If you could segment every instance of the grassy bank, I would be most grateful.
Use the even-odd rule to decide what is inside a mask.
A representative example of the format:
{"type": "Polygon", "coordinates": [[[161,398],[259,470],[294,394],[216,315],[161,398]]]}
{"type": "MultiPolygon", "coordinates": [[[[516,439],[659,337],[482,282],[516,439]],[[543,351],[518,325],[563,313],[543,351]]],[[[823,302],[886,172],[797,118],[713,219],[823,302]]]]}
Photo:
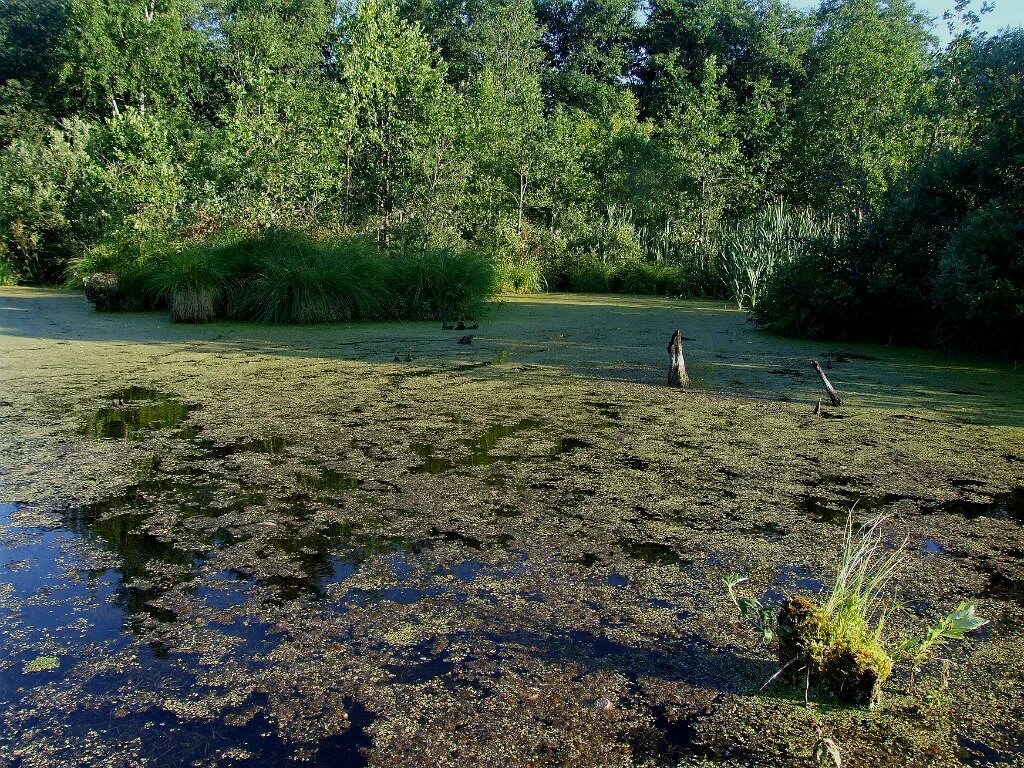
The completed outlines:
{"type": "Polygon", "coordinates": [[[276,232],[253,238],[231,234],[192,243],[157,242],[127,246],[108,244],[91,249],[73,268],[72,283],[84,283],[92,273],[113,273],[118,279],[112,295],[90,296],[99,308],[132,310],[167,308],[175,322],[206,322],[216,317],[276,323],[311,323],[356,320],[474,318],[479,315],[492,292],[495,279],[489,261],[474,252],[443,249],[385,249],[368,240],[356,238],[316,238],[292,232],[276,232]]]}

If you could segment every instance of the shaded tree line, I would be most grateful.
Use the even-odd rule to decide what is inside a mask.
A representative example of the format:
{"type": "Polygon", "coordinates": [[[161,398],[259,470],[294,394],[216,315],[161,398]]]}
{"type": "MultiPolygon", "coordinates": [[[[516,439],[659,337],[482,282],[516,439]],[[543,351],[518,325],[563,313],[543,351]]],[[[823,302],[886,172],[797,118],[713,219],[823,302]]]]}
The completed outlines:
{"type": "Polygon", "coordinates": [[[1022,32],[985,36],[966,0],[951,9],[949,42],[940,46],[932,22],[906,0],[826,0],[809,12],[776,0],[286,0],[8,0],[0,6],[0,278],[52,284],[234,232],[247,236],[278,230],[375,239],[384,254],[394,249],[469,248],[487,255],[504,290],[616,290],[730,297],[777,330],[971,346],[980,338],[1012,351],[1006,333],[1024,328],[1021,216],[1022,32]],[[913,308],[913,322],[899,321],[895,307],[913,308]]]}

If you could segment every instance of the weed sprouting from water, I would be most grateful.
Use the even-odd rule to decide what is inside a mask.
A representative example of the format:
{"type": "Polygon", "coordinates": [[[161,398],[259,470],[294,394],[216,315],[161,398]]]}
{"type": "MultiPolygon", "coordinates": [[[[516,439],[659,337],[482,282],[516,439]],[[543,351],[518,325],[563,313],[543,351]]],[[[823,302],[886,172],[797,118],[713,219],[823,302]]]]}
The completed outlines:
{"type": "Polygon", "coordinates": [[[881,639],[887,617],[893,605],[884,598],[885,590],[905,560],[909,536],[905,537],[897,546],[887,552],[882,529],[888,517],[879,515],[854,531],[852,510],[847,519],[842,552],[833,587],[821,609],[831,645],[848,643],[852,647],[860,648],[880,660],[885,654],[881,647],[881,639]]]}
{"type": "Polygon", "coordinates": [[[949,639],[963,639],[967,633],[988,623],[988,621],[976,615],[976,605],[965,601],[960,603],[957,609],[921,634],[906,638],[900,645],[897,650],[902,657],[906,658],[911,670],[909,686],[912,691],[916,676],[934,651],[949,639]]]}
{"type": "Polygon", "coordinates": [[[888,517],[880,514],[855,529],[850,509],[833,586],[819,604],[797,594],[783,600],[774,623],[775,609],[754,598],[738,596],[736,588],[747,579],[732,574],[723,581],[741,616],[757,629],[767,644],[776,641],[781,668],[764,685],[783,675],[794,681],[803,677],[806,699],[812,678],[844,701],[872,707],[877,701],[882,683],[890,676],[894,662],[906,660],[911,669],[911,680],[937,646],[949,639],[960,638],[987,622],[976,616],[974,603],[961,603],[957,610],[920,635],[894,641],[886,635],[887,620],[896,606],[888,588],[906,559],[909,535],[890,547],[884,530],[888,517]]]}

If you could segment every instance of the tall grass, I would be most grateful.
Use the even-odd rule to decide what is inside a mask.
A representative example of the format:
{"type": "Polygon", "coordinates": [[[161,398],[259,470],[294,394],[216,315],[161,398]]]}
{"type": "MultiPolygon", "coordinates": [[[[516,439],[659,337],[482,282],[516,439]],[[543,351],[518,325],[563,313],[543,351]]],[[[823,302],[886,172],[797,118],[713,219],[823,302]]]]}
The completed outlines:
{"type": "Polygon", "coordinates": [[[284,231],[253,238],[229,233],[202,242],[171,245],[133,260],[95,254],[78,265],[81,270],[115,272],[122,280],[123,289],[141,304],[166,303],[174,320],[181,322],[203,322],[217,316],[271,323],[316,323],[371,319],[471,319],[481,315],[493,290],[494,276],[490,262],[476,253],[444,249],[412,250],[384,250],[373,242],[358,238],[316,238],[300,233],[284,231]]]}
{"type": "Polygon", "coordinates": [[[779,266],[792,262],[814,239],[837,232],[837,223],[831,218],[818,218],[812,211],[790,209],[781,199],[753,215],[721,226],[713,239],[717,250],[720,274],[732,298],[740,309],[755,309],[772,274],[779,266]]]}
{"type": "Polygon", "coordinates": [[[822,643],[829,648],[857,649],[883,662],[882,666],[887,669],[891,664],[883,647],[883,635],[887,617],[893,605],[885,599],[886,589],[907,558],[906,550],[910,537],[904,537],[896,547],[887,548],[883,532],[887,516],[877,516],[855,530],[852,511],[847,519],[840,559],[832,588],[820,609],[822,643]]]}
{"type": "Polygon", "coordinates": [[[229,264],[223,259],[214,257],[209,248],[191,245],[166,254],[151,267],[146,276],[147,286],[157,300],[165,301],[172,317],[177,322],[206,322],[211,321],[223,303],[226,284],[230,276],[229,264]]]}
{"type": "Polygon", "coordinates": [[[17,283],[18,279],[18,274],[14,267],[1,257],[0,258],[0,286],[7,285],[13,285],[17,283]]]}
{"type": "Polygon", "coordinates": [[[373,244],[359,239],[339,240],[317,240],[298,233],[282,232],[262,238],[240,241],[233,247],[236,279],[229,290],[228,314],[234,318],[275,323],[316,323],[388,317],[392,302],[389,290],[387,257],[373,244]]]}

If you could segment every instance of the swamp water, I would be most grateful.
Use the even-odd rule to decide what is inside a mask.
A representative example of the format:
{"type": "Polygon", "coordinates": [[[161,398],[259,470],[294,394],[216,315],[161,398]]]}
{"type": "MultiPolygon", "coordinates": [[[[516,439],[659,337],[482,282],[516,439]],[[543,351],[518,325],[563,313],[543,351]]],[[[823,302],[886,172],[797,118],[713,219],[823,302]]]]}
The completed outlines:
{"type": "MultiPolygon", "coordinates": [[[[223,323],[197,327],[172,326],[160,315],[95,315],[78,295],[0,288],[0,763],[14,765],[678,765],[807,765],[821,727],[842,745],[845,765],[1021,764],[1024,721],[1020,644],[1024,639],[1024,374],[987,362],[860,345],[843,350],[763,336],[722,305],[620,297],[533,297],[510,300],[486,318],[469,348],[434,324],[273,328],[223,323]],[[957,665],[948,694],[927,711],[896,674],[879,710],[803,709],[798,692],[758,689],[776,668],[770,652],[736,622],[720,578],[739,570],[766,599],[827,588],[846,511],[853,505],[863,516],[890,510],[913,543],[913,554],[898,582],[904,606],[893,621],[909,630],[973,597],[990,626],[944,653],[957,665]],[[665,339],[681,326],[698,391],[678,392],[662,387],[665,339]],[[814,419],[813,357],[821,360],[844,396],[843,419],[814,419]]],[[[934,688],[934,668],[918,684],[934,688]]]]}

